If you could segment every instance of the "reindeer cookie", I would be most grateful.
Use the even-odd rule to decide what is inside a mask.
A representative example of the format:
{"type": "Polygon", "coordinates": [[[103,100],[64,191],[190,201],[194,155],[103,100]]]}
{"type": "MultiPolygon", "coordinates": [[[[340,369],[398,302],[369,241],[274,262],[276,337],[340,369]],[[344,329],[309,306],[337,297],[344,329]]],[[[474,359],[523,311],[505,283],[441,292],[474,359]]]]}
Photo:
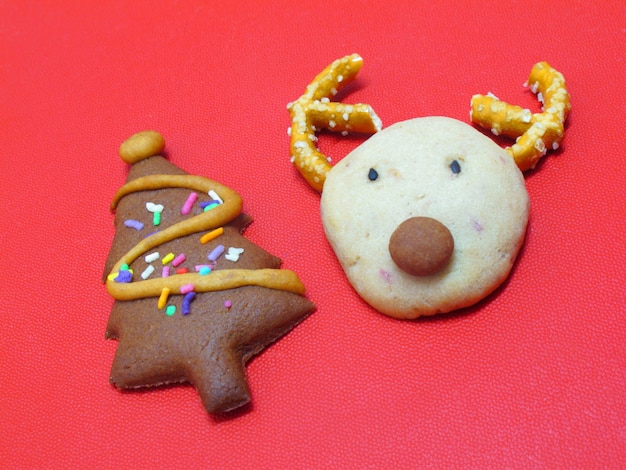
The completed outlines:
{"type": "Polygon", "coordinates": [[[303,96],[288,106],[293,121],[290,129],[292,161],[312,187],[321,192],[321,215],[326,235],[351,284],[362,298],[381,313],[403,319],[448,312],[474,304],[491,293],[507,278],[524,240],[530,204],[521,171],[533,167],[541,156],[561,143],[570,100],[562,76],[544,62],[534,66],[529,83],[545,104],[543,113],[535,114],[500,101],[491,95],[476,95],[472,100],[472,121],[495,132],[519,138],[511,148],[503,149],[482,133],[460,121],[445,117],[424,117],[397,123],[385,129],[371,107],[363,104],[349,105],[330,101],[339,88],[355,78],[363,60],[356,54],[335,61],[313,80],[303,96]],[[333,167],[315,146],[318,127],[343,132],[354,131],[376,133],[333,167]]]}

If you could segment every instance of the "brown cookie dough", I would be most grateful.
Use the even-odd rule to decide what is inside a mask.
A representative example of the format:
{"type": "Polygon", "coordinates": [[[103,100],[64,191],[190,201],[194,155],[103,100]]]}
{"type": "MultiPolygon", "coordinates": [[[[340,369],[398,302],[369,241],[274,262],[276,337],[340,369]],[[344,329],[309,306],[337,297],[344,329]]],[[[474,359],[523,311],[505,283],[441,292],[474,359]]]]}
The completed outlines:
{"type": "MultiPolygon", "coordinates": [[[[139,181],[172,181],[171,175],[182,176],[184,183],[164,186],[160,183],[142,190],[122,190],[114,205],[116,232],[105,268],[105,281],[109,290],[116,299],[106,329],[106,338],[119,340],[110,376],[111,383],[122,389],[188,382],[195,386],[208,413],[221,413],[237,408],[251,400],[245,373],[245,362],[293,328],[314,310],[314,305],[302,295],[303,289],[294,272],[280,269],[280,259],[253,244],[241,234],[252,219],[238,209],[231,215],[229,198],[237,199],[220,184],[216,194],[222,193],[223,201],[217,203],[209,194],[185,187],[189,180],[184,178],[187,174],[161,156],[151,154],[162,146],[141,140],[142,151],[127,151],[134,158],[127,184],[139,181]],[[200,237],[216,228],[212,221],[201,231],[195,225],[212,220],[207,214],[221,210],[222,214],[214,220],[223,221],[219,235],[203,244],[200,237]],[[216,206],[206,211],[201,207],[208,204],[216,206]]],[[[131,142],[122,149],[134,148],[131,142]]],[[[198,180],[204,185],[212,180],[198,180]]]]}

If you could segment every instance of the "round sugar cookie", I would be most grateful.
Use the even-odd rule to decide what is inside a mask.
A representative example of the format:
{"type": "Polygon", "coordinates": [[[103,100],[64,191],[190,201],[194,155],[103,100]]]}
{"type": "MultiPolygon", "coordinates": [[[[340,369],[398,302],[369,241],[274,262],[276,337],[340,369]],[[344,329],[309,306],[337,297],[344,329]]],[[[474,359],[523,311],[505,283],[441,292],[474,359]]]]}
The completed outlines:
{"type": "MultiPolygon", "coordinates": [[[[381,313],[397,318],[412,319],[420,316],[448,312],[474,304],[495,290],[507,277],[523,242],[529,214],[529,200],[522,174],[511,157],[489,138],[465,123],[446,117],[426,117],[399,122],[375,134],[335,165],[328,173],[321,199],[321,215],[326,235],[351,284],[362,298],[381,313]],[[420,269],[399,268],[389,252],[395,243],[410,243],[412,232],[418,233],[413,252],[403,245],[396,256],[417,257],[420,269]],[[424,246],[437,245],[440,237],[448,244],[434,264],[428,264],[429,252],[424,246]],[[410,274],[409,271],[423,273],[423,264],[435,266],[436,271],[420,275],[410,274]],[[421,226],[427,222],[429,232],[412,229],[421,226]],[[399,233],[391,246],[390,241],[394,232],[399,233]],[[453,240],[453,248],[449,248],[449,234],[453,240]],[[407,220],[412,221],[398,229],[407,220]]],[[[400,265],[414,263],[410,259],[400,265]]]]}

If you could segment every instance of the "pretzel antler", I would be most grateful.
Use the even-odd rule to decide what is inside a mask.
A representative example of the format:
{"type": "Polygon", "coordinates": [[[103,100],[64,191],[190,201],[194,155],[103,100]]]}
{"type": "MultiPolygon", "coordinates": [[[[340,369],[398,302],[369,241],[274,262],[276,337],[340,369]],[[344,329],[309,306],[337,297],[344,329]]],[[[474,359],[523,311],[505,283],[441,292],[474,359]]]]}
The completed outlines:
{"type": "Polygon", "coordinates": [[[470,118],[472,122],[486,129],[490,129],[496,136],[502,134],[512,138],[516,138],[516,143],[505,149],[514,159],[521,171],[525,171],[534,167],[540,158],[546,154],[549,149],[556,150],[561,143],[564,133],[564,123],[571,108],[569,95],[567,91],[563,75],[552,67],[546,62],[538,62],[532,69],[527,83],[533,93],[537,94],[538,100],[543,103],[543,112],[534,114],[529,110],[499,100],[491,95],[474,95],[471,100],[471,107],[470,118]]]}
{"type": "Polygon", "coordinates": [[[322,128],[344,133],[351,131],[372,134],[382,129],[382,123],[371,107],[365,104],[343,104],[339,102],[331,102],[330,98],[336,95],[341,88],[355,79],[364,61],[357,53],[336,60],[315,77],[301,97],[287,106],[293,122],[289,130],[291,137],[291,159],[305,179],[315,189],[321,193],[327,172],[331,169],[329,161],[316,147],[316,130],[322,128]]]}

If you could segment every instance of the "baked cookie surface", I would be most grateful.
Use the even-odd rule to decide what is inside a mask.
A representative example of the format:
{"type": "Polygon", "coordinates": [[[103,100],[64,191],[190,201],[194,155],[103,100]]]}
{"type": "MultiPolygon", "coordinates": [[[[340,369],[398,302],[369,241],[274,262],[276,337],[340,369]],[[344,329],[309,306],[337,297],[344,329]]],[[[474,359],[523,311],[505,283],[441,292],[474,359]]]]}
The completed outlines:
{"type": "Polygon", "coordinates": [[[304,297],[294,274],[280,268],[281,260],[244,237],[242,232],[253,219],[239,210],[236,193],[217,182],[188,174],[162,156],[152,154],[161,150],[164,143],[154,144],[155,136],[144,131],[126,141],[139,148],[138,152],[126,152],[124,144],[119,154],[131,165],[127,182],[116,195],[115,216],[116,233],[106,262],[103,280],[115,300],[106,328],[105,338],[119,340],[111,368],[110,381],[116,388],[125,389],[188,382],[195,387],[206,410],[210,413],[224,413],[243,406],[251,400],[245,366],[248,360],[295,327],[315,309],[314,304],[304,297]],[[197,220],[210,220],[205,215],[217,214],[221,208],[231,212],[228,217],[216,216],[220,227],[201,224],[196,229],[197,220]],[[185,185],[196,185],[199,178],[219,191],[196,192],[185,185]],[[272,284],[271,279],[287,279],[286,284],[272,284]],[[128,261],[125,268],[118,260],[128,261]]]}
{"type": "Polygon", "coordinates": [[[522,173],[508,154],[489,138],[470,126],[454,119],[443,117],[425,117],[399,122],[374,135],[335,165],[328,173],[321,199],[321,212],[325,233],[353,287],[363,299],[380,312],[396,318],[412,319],[420,316],[447,312],[472,305],[487,296],[506,279],[523,243],[529,214],[529,201],[522,173]],[[398,267],[391,256],[389,248],[391,236],[402,222],[417,217],[428,217],[436,220],[448,229],[454,240],[454,250],[445,266],[434,274],[415,276],[398,267]]]}

